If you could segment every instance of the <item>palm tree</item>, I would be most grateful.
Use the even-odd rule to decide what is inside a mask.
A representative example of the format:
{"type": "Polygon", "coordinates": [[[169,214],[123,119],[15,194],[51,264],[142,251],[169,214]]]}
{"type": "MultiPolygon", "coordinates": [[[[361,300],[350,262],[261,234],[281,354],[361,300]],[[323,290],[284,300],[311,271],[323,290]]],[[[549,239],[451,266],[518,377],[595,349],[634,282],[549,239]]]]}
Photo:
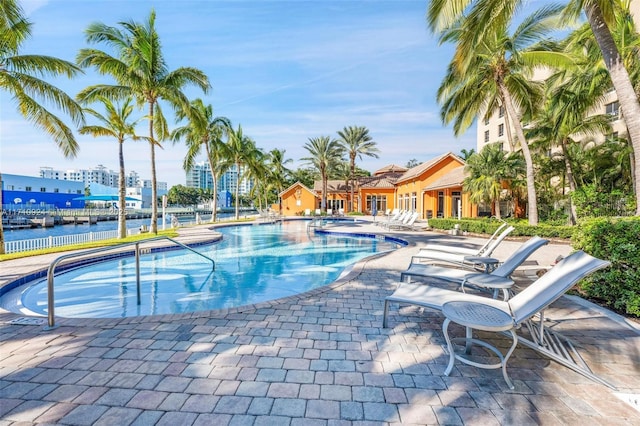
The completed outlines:
{"type": "Polygon", "coordinates": [[[456,43],[456,52],[449,66],[447,74],[438,91],[438,99],[442,106],[441,113],[444,124],[454,122],[453,128],[456,136],[466,131],[480,113],[489,114],[501,106],[506,109],[506,127],[514,129],[526,163],[526,172],[529,224],[538,224],[538,213],[533,162],[523,129],[522,117],[533,113],[542,100],[542,84],[530,81],[535,65],[544,65],[552,67],[570,63],[569,57],[561,52],[555,52],[545,46],[533,44],[555,28],[560,7],[544,7],[528,17],[509,35],[507,21],[496,20],[496,24],[485,28],[482,37],[471,51],[462,52],[467,46],[468,33],[477,33],[480,27],[476,27],[473,12],[468,17],[462,17],[452,26],[444,31],[441,40],[456,43]]]}
{"type": "Polygon", "coordinates": [[[640,215],[640,105],[624,61],[621,56],[610,29],[616,25],[616,15],[623,13],[629,16],[628,2],[623,10],[620,2],[607,0],[571,0],[567,6],[566,13],[568,17],[572,18],[579,15],[582,10],[584,10],[603,57],[604,63],[608,70],[621,108],[624,113],[625,122],[634,154],[634,189],[636,201],[636,215],[640,215]]]}
{"type": "MultiPolygon", "coordinates": [[[[294,161],[290,158],[285,159],[286,150],[274,148],[267,155],[267,167],[269,179],[277,194],[279,194],[286,188],[287,178],[291,175],[292,171],[285,166],[293,162],[294,161]]],[[[281,203],[279,206],[281,211],[282,208],[281,203]]]]}
{"type": "Polygon", "coordinates": [[[355,165],[356,157],[362,159],[363,155],[371,157],[378,158],[378,154],[379,150],[369,134],[369,130],[365,127],[359,126],[349,126],[338,132],[339,138],[339,142],[348,156],[351,171],[350,178],[350,182],[351,192],[349,202],[348,211],[353,211],[353,205],[355,185],[355,165]]]}
{"type": "Polygon", "coordinates": [[[224,142],[223,138],[232,126],[230,120],[225,117],[214,117],[212,105],[205,105],[201,99],[197,99],[191,102],[189,114],[179,110],[177,116],[178,120],[188,119],[188,123],[173,130],[171,137],[174,143],[183,137],[188,149],[183,162],[183,169],[188,172],[192,170],[197,158],[204,149],[212,176],[212,210],[211,223],[216,222],[217,210],[217,184],[220,176],[229,166],[222,156],[222,151],[224,142]]]}
{"type": "MultiPolygon", "coordinates": [[[[48,77],[66,76],[72,78],[82,71],[74,64],[55,57],[30,54],[20,54],[24,44],[31,35],[32,23],[25,18],[23,8],[14,0],[3,0],[0,4],[0,87],[15,103],[20,114],[38,128],[48,134],[58,146],[66,158],[74,158],[80,148],[70,128],[58,117],[51,112],[43,102],[53,105],[69,115],[75,125],[79,126],[84,123],[82,108],[62,90],[42,79],[48,77]]],[[[4,234],[0,226],[0,254],[4,254],[4,234]]],[[[2,196],[0,190],[0,205],[2,205],[2,196]]],[[[0,187],[3,177],[0,172],[0,187]]]]}
{"type": "Polygon", "coordinates": [[[322,137],[309,138],[309,142],[305,143],[304,148],[309,152],[310,157],[301,158],[319,171],[322,182],[322,193],[321,210],[326,212],[327,198],[327,185],[329,170],[333,168],[338,162],[342,160],[343,148],[339,142],[329,136],[320,136],[322,137]]]}
{"type": "Polygon", "coordinates": [[[507,184],[512,180],[516,179],[523,168],[522,157],[515,153],[505,153],[501,148],[499,143],[486,144],[480,152],[474,154],[469,157],[465,166],[465,171],[470,175],[463,180],[463,189],[470,194],[470,201],[477,204],[484,202],[492,204],[497,218],[501,218],[500,202],[503,189],[503,184],[507,184]]]}
{"type": "Polygon", "coordinates": [[[224,157],[234,164],[237,172],[237,180],[235,190],[235,219],[239,220],[239,188],[242,181],[246,176],[245,168],[252,160],[257,157],[258,150],[253,140],[244,134],[241,126],[239,124],[237,129],[228,128],[228,140],[224,147],[224,157]]]}
{"type": "Polygon", "coordinates": [[[146,103],[148,108],[150,157],[151,161],[152,203],[151,232],[157,234],[157,187],[155,153],[155,147],[160,145],[161,137],[154,134],[165,121],[158,101],[163,100],[167,102],[177,111],[188,111],[189,102],[182,90],[186,85],[195,85],[207,93],[210,86],[207,76],[200,70],[188,67],[182,67],[169,72],[162,51],[159,36],[155,28],[155,11],[152,10],[147,21],[143,24],[132,21],[120,22],[121,29],[100,23],[91,24],[85,31],[87,43],[103,43],[116,51],[116,57],[100,50],[87,48],[81,49],[77,57],[77,63],[83,67],[93,66],[101,75],[110,75],[116,80],[117,85],[99,84],[85,88],[77,96],[82,102],[90,102],[101,96],[111,99],[120,99],[132,95],[140,106],[146,103]]]}
{"type": "MultiPolygon", "coordinates": [[[[545,109],[540,113],[527,132],[527,137],[533,142],[538,141],[544,149],[549,150],[560,146],[565,167],[565,175],[570,192],[575,192],[576,188],[569,146],[577,143],[579,139],[594,137],[598,135],[611,133],[610,116],[603,114],[590,114],[596,107],[602,104],[609,86],[609,80],[607,74],[593,64],[588,55],[577,62],[575,66],[568,70],[560,72],[548,78],[547,82],[550,86],[550,91],[545,109]]],[[[574,205],[569,198],[570,204],[570,224],[575,224],[577,220],[577,213],[574,205]]],[[[574,54],[581,55],[583,49],[579,49],[574,54]]]]}
{"type": "Polygon", "coordinates": [[[135,134],[135,127],[139,120],[131,122],[128,121],[134,109],[133,100],[129,97],[120,105],[114,105],[109,99],[103,98],[98,99],[105,106],[106,116],[93,109],[86,108],[85,112],[97,118],[103,125],[90,125],[84,126],[79,129],[79,133],[91,135],[95,137],[104,136],[115,138],[118,143],[119,173],[118,187],[119,191],[118,206],[118,238],[125,238],[127,233],[126,228],[126,206],[125,202],[126,194],[125,169],[123,149],[123,145],[125,141],[129,137],[134,140],[142,139],[135,134]]]}
{"type": "MultiPolygon", "coordinates": [[[[622,15],[629,16],[629,3],[606,0],[569,0],[564,14],[568,20],[572,20],[584,10],[608,70],[622,110],[624,111],[625,119],[634,153],[634,189],[636,201],[636,215],[640,215],[640,105],[627,69],[610,30],[615,24],[616,18],[622,15]]],[[[467,35],[461,53],[468,51],[484,36],[484,29],[494,24],[501,25],[508,23],[513,12],[522,5],[523,0],[509,0],[505,1],[493,0],[484,1],[476,0],[431,0],[428,12],[428,23],[433,31],[438,31],[451,27],[467,10],[472,9],[470,13],[477,23],[476,28],[481,30],[467,35]]]]}

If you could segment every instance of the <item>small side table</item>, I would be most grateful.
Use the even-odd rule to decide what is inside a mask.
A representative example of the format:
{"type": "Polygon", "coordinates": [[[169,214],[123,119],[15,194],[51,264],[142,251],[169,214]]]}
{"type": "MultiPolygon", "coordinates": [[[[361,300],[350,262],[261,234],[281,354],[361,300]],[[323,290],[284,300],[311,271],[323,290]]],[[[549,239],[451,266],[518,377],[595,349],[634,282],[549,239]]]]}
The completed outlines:
{"type": "Polygon", "coordinates": [[[500,290],[503,292],[503,300],[506,301],[510,298],[510,290],[514,284],[514,282],[511,278],[499,276],[491,274],[470,274],[462,281],[461,287],[463,291],[466,284],[478,287],[493,289],[493,298],[496,299],[500,290]]]}
{"type": "Polygon", "coordinates": [[[470,264],[476,267],[481,268],[483,272],[489,273],[493,271],[499,265],[500,261],[497,258],[478,256],[464,256],[464,263],[470,264]]]}
{"type": "MultiPolygon", "coordinates": [[[[450,355],[449,363],[445,372],[446,376],[451,373],[456,359],[466,364],[480,368],[491,369],[501,368],[503,376],[510,389],[515,388],[507,375],[506,364],[516,347],[518,339],[514,329],[514,322],[512,316],[504,310],[483,303],[462,301],[451,301],[443,304],[442,311],[446,318],[443,324],[443,331],[450,355]],[[500,362],[494,364],[478,363],[455,351],[453,342],[465,342],[468,354],[471,344],[476,344],[489,350],[498,356],[500,362]],[[513,341],[511,347],[505,355],[494,346],[482,340],[473,338],[472,333],[473,329],[496,332],[510,331],[513,341]],[[466,337],[450,339],[448,331],[450,321],[466,327],[466,337]]],[[[508,309],[506,302],[504,306],[508,309]]]]}

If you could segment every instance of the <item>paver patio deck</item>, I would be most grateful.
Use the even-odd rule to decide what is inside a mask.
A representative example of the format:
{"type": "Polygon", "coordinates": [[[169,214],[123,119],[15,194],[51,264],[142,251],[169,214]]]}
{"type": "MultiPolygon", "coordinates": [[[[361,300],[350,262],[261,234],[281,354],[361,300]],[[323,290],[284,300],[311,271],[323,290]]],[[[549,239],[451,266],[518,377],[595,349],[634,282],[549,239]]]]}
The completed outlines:
{"type": "MultiPolygon", "coordinates": [[[[592,381],[520,345],[507,365],[516,390],[508,390],[499,370],[483,370],[457,363],[451,376],[443,375],[448,360],[441,328],[443,316],[438,312],[393,305],[388,328],[382,328],[383,303],[418,248],[429,240],[454,238],[431,232],[391,232],[411,242],[408,247],[358,263],[346,277],[328,286],[303,295],[244,308],[188,314],[116,319],[57,319],[58,328],[45,332],[42,325],[14,325],[9,322],[19,315],[0,311],[0,425],[53,424],[90,425],[367,425],[398,424],[497,425],[558,424],[585,425],[640,424],[640,333],[636,324],[575,297],[563,297],[546,312],[554,327],[571,336],[593,371],[617,387],[617,392],[592,381]]],[[[48,265],[54,255],[0,263],[0,283],[48,265]]],[[[544,266],[572,250],[568,245],[552,244],[539,250],[532,258],[544,266]]],[[[336,230],[382,233],[383,229],[365,221],[335,226],[336,230]]],[[[206,227],[182,229],[184,241],[194,240],[207,232],[206,227]]],[[[505,241],[493,255],[503,259],[521,242],[505,241]]],[[[481,241],[473,238],[459,238],[461,244],[481,241]]]]}

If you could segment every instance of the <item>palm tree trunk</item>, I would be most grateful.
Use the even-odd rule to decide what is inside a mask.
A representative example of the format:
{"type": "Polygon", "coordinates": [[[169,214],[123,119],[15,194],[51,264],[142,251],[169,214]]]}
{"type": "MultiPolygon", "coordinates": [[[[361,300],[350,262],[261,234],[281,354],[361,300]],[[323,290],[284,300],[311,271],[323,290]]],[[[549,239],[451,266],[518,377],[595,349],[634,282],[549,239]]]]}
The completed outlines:
{"type": "Polygon", "coordinates": [[[155,151],[155,144],[153,128],[154,116],[154,103],[149,101],[149,132],[150,138],[151,160],[151,175],[152,195],[151,200],[152,212],[150,228],[150,232],[154,234],[158,234],[157,223],[158,214],[157,209],[157,187],[156,174],[155,151]]]}
{"type": "MultiPolygon", "coordinates": [[[[0,222],[0,254],[5,254],[4,232],[1,223],[0,222]]],[[[2,175],[0,171],[0,209],[3,205],[2,201],[2,190],[1,192],[2,184],[2,175]]],[[[0,217],[2,217],[1,213],[0,217]]]]}
{"type": "Polygon", "coordinates": [[[515,132],[520,144],[526,165],[527,196],[528,216],[529,225],[537,225],[539,220],[538,217],[537,198],[535,186],[535,178],[532,157],[524,134],[520,117],[515,108],[510,94],[502,81],[498,81],[499,90],[503,99],[506,111],[507,117],[512,122],[515,132]]]}
{"type": "Polygon", "coordinates": [[[213,224],[216,220],[217,214],[217,199],[218,195],[217,190],[217,178],[216,173],[212,173],[213,194],[211,224],[212,222],[213,224]]]}
{"type": "Polygon", "coordinates": [[[350,169],[351,173],[350,178],[350,204],[348,207],[348,211],[353,211],[354,207],[353,208],[354,202],[354,198],[355,168],[355,158],[352,158],[351,161],[350,169]]]}
{"type": "MultiPolygon", "coordinates": [[[[571,194],[575,193],[576,188],[576,184],[573,175],[571,163],[568,153],[567,146],[564,140],[561,144],[565,164],[566,172],[566,176],[571,194]]],[[[570,213],[570,217],[569,217],[571,225],[575,225],[577,222],[577,212],[576,207],[572,200],[571,196],[569,197],[570,213]]]]}
{"type": "Polygon", "coordinates": [[[321,175],[322,173],[322,192],[321,207],[321,211],[326,212],[327,195],[327,191],[328,185],[326,171],[322,169],[321,175]]]}
{"type": "Polygon", "coordinates": [[[239,220],[239,196],[240,176],[240,163],[236,162],[237,174],[237,179],[235,191],[235,220],[239,220]]]}
{"type": "Polygon", "coordinates": [[[118,213],[118,238],[122,239],[126,237],[126,206],[125,199],[126,195],[125,178],[125,170],[123,150],[123,146],[124,140],[119,140],[119,180],[118,184],[119,188],[118,213]]]}
{"type": "Polygon", "coordinates": [[[621,58],[610,31],[605,22],[597,2],[588,2],[584,9],[593,33],[602,53],[605,64],[608,70],[615,90],[617,94],[633,149],[635,161],[633,174],[634,188],[636,203],[636,215],[640,216],[640,169],[640,106],[628,73],[621,58]]]}

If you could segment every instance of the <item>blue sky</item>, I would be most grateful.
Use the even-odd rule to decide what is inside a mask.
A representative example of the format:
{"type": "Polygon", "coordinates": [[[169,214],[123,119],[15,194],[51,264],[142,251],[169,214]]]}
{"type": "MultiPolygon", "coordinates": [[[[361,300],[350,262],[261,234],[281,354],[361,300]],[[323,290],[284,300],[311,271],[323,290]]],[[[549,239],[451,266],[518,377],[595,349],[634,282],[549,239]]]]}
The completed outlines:
{"type": "MultiPolygon", "coordinates": [[[[475,126],[457,139],[450,128],[442,125],[435,96],[451,55],[451,47],[438,45],[437,39],[428,31],[425,20],[427,0],[248,1],[142,0],[27,0],[22,3],[33,25],[33,35],[21,53],[50,55],[74,61],[79,48],[88,47],[83,34],[89,24],[96,21],[115,26],[122,20],[144,21],[153,7],[157,14],[156,26],[169,69],[185,66],[198,67],[209,76],[213,89],[207,96],[192,88],[186,91],[191,98],[200,97],[214,108],[215,115],[227,117],[266,151],[276,148],[285,149],[287,158],[294,160],[293,168],[304,165],[299,159],[308,155],[302,146],[311,138],[326,135],[336,137],[336,132],[350,125],[366,126],[381,151],[379,159],[365,157],[357,165],[371,171],[392,163],[403,165],[410,159],[424,161],[448,151],[475,148],[475,126]]],[[[76,160],[65,159],[53,142],[26,122],[5,99],[0,116],[1,168],[3,173],[37,175],[42,165],[61,169],[94,167],[100,164],[117,171],[117,143],[107,138],[78,137],[81,149],[76,160]]],[[[186,183],[182,163],[186,149],[180,145],[165,144],[164,150],[157,150],[158,179],[173,185],[186,183]]],[[[124,156],[127,171],[134,170],[144,179],[150,178],[149,148],[146,143],[126,141],[124,156]]],[[[58,79],[53,82],[73,96],[86,86],[111,81],[88,70],[85,75],[73,80],[58,79]]]]}

